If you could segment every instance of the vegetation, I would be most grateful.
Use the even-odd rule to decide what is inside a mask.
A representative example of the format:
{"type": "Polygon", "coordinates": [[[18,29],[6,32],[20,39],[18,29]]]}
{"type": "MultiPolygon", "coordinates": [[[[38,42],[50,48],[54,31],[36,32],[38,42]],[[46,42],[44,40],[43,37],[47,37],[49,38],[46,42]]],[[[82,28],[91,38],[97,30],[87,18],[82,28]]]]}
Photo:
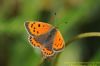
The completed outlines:
{"type": "MultiPolygon", "coordinates": [[[[69,64],[73,64],[75,62],[79,62],[76,66],[80,65],[79,66],[82,64],[80,62],[89,62],[84,64],[88,66],[91,65],[91,62],[100,62],[100,43],[99,45],[100,38],[98,37],[97,36],[99,36],[99,34],[93,34],[91,35],[96,37],[88,37],[90,34],[87,35],[88,38],[82,39],[78,38],[81,40],[74,41],[68,45],[66,45],[66,48],[59,54],[54,58],[49,60],[43,61],[42,58],[40,50],[32,47],[27,40],[28,36],[24,26],[24,22],[29,21],[40,21],[47,22],[55,26],[59,29],[63,36],[65,41],[66,42],[75,36],[77,36],[84,33],[91,32],[100,32],[100,4],[99,6],[100,2],[99,0],[59,0],[0,0],[0,66],[40,66],[38,65],[45,66],[69,66],[69,64]],[[42,64],[41,62],[42,60],[42,64]]],[[[98,63],[98,66],[100,65],[100,63],[98,63]]],[[[75,66],[75,65],[76,64],[72,65],[75,66]]]]}

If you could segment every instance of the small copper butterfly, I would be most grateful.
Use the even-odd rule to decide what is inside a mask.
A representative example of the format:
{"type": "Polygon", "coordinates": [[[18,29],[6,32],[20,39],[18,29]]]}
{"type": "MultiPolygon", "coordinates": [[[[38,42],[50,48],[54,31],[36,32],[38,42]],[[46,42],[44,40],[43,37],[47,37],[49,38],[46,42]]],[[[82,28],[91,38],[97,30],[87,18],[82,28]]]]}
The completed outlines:
{"type": "Polygon", "coordinates": [[[41,22],[36,22],[28,21],[30,22],[25,22],[25,24],[26,30],[27,30],[29,34],[29,38],[28,39],[32,46],[36,47],[40,49],[44,57],[48,57],[53,55],[57,52],[62,50],[64,47],[65,43],[61,34],[59,30],[53,26],[47,23],[41,22]]]}

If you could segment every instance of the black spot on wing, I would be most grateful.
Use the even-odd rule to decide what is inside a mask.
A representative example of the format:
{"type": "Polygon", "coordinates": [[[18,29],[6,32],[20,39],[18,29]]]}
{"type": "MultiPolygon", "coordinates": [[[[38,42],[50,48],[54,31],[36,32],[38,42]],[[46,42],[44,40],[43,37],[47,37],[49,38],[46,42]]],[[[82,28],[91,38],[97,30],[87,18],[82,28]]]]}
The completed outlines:
{"type": "Polygon", "coordinates": [[[39,32],[40,31],[37,31],[37,35],[39,32]]]}
{"type": "Polygon", "coordinates": [[[40,27],[40,24],[38,24],[38,27],[40,27]]]}
{"type": "Polygon", "coordinates": [[[59,37],[59,42],[61,40],[59,37]]]}
{"type": "Polygon", "coordinates": [[[33,26],[33,24],[31,24],[31,29],[33,26]]]}
{"type": "Polygon", "coordinates": [[[25,22],[25,27],[29,34],[33,36],[36,36],[30,32],[29,27],[29,22],[25,22]]]}
{"type": "Polygon", "coordinates": [[[32,31],[35,32],[35,30],[32,31]]]}
{"type": "Polygon", "coordinates": [[[34,29],[36,29],[35,26],[34,29]]]}

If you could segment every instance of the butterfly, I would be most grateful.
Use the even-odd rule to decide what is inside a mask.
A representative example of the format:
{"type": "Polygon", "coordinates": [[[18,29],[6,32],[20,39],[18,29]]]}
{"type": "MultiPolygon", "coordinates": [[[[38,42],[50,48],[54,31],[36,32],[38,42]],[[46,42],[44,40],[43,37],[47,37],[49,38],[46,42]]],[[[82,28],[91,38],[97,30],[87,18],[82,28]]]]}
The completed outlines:
{"type": "Polygon", "coordinates": [[[57,53],[55,52],[59,52],[64,48],[65,44],[65,43],[61,34],[59,30],[55,27],[47,23],[42,22],[38,22],[37,20],[37,22],[29,21],[27,22],[25,22],[25,27],[27,31],[29,34],[29,35],[28,39],[32,46],[35,47],[36,47],[40,49],[43,55],[43,57],[46,57],[44,58],[52,56],[55,54],[57,53]]]}

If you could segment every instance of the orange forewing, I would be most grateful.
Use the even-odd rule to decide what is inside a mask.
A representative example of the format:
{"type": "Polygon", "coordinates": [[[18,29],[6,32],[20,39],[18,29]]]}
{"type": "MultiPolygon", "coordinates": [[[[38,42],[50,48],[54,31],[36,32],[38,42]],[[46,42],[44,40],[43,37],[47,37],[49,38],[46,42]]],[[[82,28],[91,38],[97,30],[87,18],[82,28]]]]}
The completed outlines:
{"type": "Polygon", "coordinates": [[[32,22],[30,21],[25,23],[26,28],[30,34],[34,36],[34,35],[37,36],[47,33],[52,27],[50,24],[41,22],[32,22]]]}
{"type": "Polygon", "coordinates": [[[64,47],[64,41],[59,31],[57,31],[54,39],[53,46],[52,46],[54,51],[58,51],[63,49],[64,47]]]}

